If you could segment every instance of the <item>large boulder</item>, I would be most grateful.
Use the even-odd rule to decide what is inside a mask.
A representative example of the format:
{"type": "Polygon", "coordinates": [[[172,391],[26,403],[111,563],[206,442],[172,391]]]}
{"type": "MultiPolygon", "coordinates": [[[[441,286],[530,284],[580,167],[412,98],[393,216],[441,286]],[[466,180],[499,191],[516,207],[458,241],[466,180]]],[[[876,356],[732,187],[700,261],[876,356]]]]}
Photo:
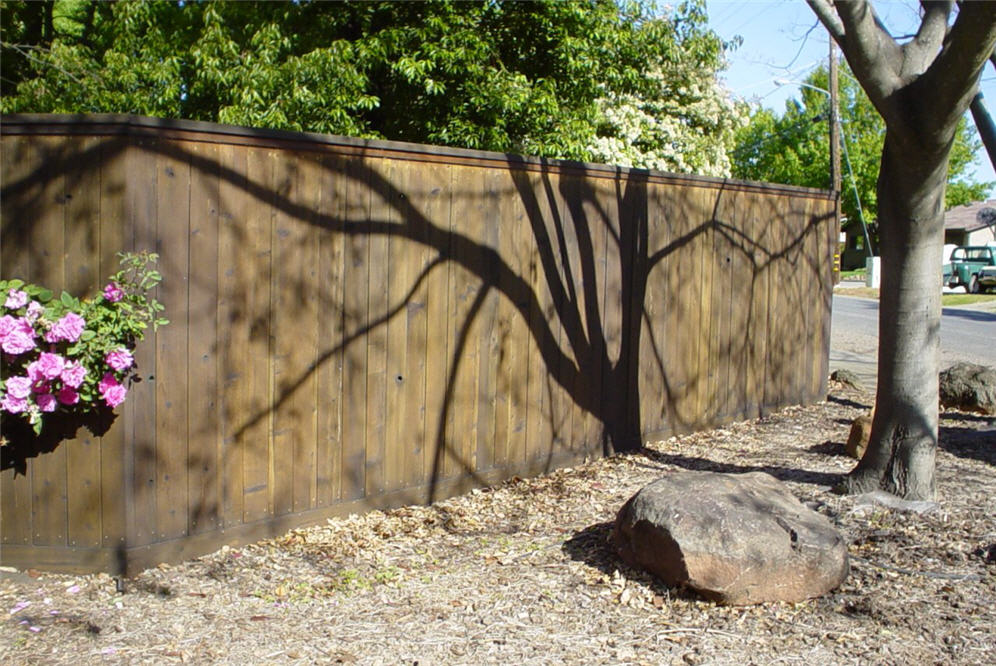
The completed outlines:
{"type": "Polygon", "coordinates": [[[797,602],[824,594],[842,583],[849,571],[846,541],[825,517],[804,506],[775,478],[760,472],[735,475],[710,472],[675,472],[644,487],[624,505],[617,516],[613,536],[619,555],[628,565],[649,571],[670,586],[691,588],[707,598],[729,605],[743,605],[774,601],[797,602]]]}
{"type": "Polygon", "coordinates": [[[956,364],[940,373],[940,401],[943,406],[990,415],[996,415],[996,368],[962,362],[956,364]]]}

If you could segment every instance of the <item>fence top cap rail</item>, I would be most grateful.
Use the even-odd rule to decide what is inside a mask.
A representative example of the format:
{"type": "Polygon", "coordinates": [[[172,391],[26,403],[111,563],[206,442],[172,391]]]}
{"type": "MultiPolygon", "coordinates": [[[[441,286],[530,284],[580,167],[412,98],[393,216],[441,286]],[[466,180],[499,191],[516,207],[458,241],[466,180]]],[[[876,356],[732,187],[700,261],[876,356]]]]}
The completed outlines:
{"type": "Polygon", "coordinates": [[[0,114],[0,135],[117,135],[182,139],[214,142],[274,146],[292,144],[299,149],[309,144],[314,149],[329,148],[398,159],[442,161],[457,164],[474,164],[496,168],[519,168],[607,178],[634,178],[654,182],[692,185],[800,196],[813,199],[833,199],[832,191],[805,187],[690,174],[678,174],[640,168],[537,157],[520,156],[515,154],[395,141],[365,139],[307,132],[254,128],[191,120],[147,117],[129,114],[0,114]]]}

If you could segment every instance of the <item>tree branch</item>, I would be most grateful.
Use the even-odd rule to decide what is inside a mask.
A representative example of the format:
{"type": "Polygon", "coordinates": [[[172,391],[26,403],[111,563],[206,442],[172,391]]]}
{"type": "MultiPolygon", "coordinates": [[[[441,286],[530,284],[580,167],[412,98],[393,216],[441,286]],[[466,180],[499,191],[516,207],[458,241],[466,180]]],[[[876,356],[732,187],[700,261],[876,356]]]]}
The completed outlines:
{"type": "Polygon", "coordinates": [[[970,105],[970,109],[978,132],[994,169],[996,169],[996,125],[988,111],[983,96],[981,92],[977,92],[970,105]]]}
{"type": "Polygon", "coordinates": [[[830,4],[829,0],[807,0],[808,4],[831,35],[839,44],[845,40],[845,31],[844,26],[830,4]]]}
{"type": "Polygon", "coordinates": [[[983,2],[961,3],[959,14],[950,30],[943,48],[923,76],[923,90],[930,90],[930,95],[922,97],[929,105],[929,112],[936,114],[938,119],[945,119],[944,124],[956,123],[976,93],[977,81],[983,67],[990,58],[996,45],[996,3],[983,2]]]}
{"type": "Polygon", "coordinates": [[[905,55],[902,75],[905,79],[922,74],[933,60],[944,41],[948,31],[948,21],[954,5],[954,0],[921,0],[921,5],[924,11],[924,15],[919,29],[914,39],[902,47],[905,55]]]}
{"type": "Polygon", "coordinates": [[[889,34],[867,0],[830,4],[829,0],[807,0],[811,8],[838,43],[852,70],[880,114],[887,119],[891,116],[890,110],[892,94],[903,85],[899,75],[903,60],[902,49],[889,34]]]}

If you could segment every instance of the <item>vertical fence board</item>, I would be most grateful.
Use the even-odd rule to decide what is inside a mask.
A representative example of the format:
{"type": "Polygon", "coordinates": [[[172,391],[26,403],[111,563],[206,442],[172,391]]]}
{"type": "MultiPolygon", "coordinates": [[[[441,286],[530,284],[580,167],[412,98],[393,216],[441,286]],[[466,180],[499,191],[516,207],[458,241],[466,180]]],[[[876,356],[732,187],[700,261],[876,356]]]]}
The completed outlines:
{"type": "Polygon", "coordinates": [[[736,240],[731,231],[738,228],[740,215],[739,202],[736,191],[724,191],[721,196],[717,212],[713,248],[714,283],[713,304],[713,338],[715,342],[710,360],[713,367],[713,386],[714,422],[720,422],[729,418],[735,408],[730,404],[734,393],[733,384],[736,380],[731,371],[734,361],[734,343],[732,332],[733,308],[737,299],[735,291],[738,287],[733,280],[737,249],[736,240]]]}
{"type": "Polygon", "coordinates": [[[500,297],[497,289],[502,212],[501,184],[503,180],[503,174],[496,170],[486,170],[483,174],[482,205],[476,218],[478,231],[477,236],[481,245],[481,255],[480,270],[485,292],[477,321],[479,340],[479,355],[478,386],[475,398],[478,407],[476,428],[477,440],[475,449],[476,469],[480,471],[490,470],[495,467],[497,443],[495,436],[495,425],[499,340],[497,332],[497,314],[500,297]]]}
{"type": "Polygon", "coordinates": [[[195,333],[188,337],[188,377],[190,388],[187,398],[188,420],[188,482],[190,505],[189,528],[192,533],[211,531],[219,526],[221,500],[219,478],[219,425],[215,416],[218,394],[217,357],[219,345],[224,344],[227,331],[219,332],[217,326],[218,283],[217,278],[218,246],[218,147],[213,144],[192,144],[186,147],[191,154],[189,277],[189,325],[195,333]]]}
{"type": "Polygon", "coordinates": [[[648,215],[648,183],[639,177],[628,182],[620,201],[620,263],[622,322],[620,341],[620,358],[624,366],[619,373],[620,381],[625,382],[623,404],[619,412],[626,426],[625,437],[642,439],[629,444],[640,446],[645,431],[636,427],[643,425],[639,421],[640,402],[638,373],[641,360],[639,354],[639,342],[645,299],[648,295],[643,273],[646,268],[644,254],[647,235],[648,215]]]}
{"type": "Polygon", "coordinates": [[[318,308],[319,324],[317,379],[318,402],[317,445],[316,453],[317,469],[317,506],[328,506],[341,499],[342,439],[342,345],[345,335],[343,327],[343,254],[342,213],[346,194],[345,164],[341,158],[327,155],[322,162],[323,170],[320,188],[322,189],[321,210],[323,232],[319,236],[319,267],[318,290],[320,299],[318,308]]]}
{"type": "Polygon", "coordinates": [[[753,197],[739,192],[734,194],[735,228],[727,231],[731,239],[728,243],[730,247],[730,319],[726,332],[729,347],[728,390],[724,419],[729,420],[746,419],[747,389],[747,375],[749,360],[747,344],[750,334],[748,327],[748,308],[751,296],[749,255],[751,249],[749,244],[753,197]]]}
{"type": "Polygon", "coordinates": [[[370,172],[370,207],[367,222],[370,228],[367,243],[369,268],[367,281],[368,307],[366,342],[367,348],[366,384],[366,428],[365,481],[366,495],[371,496],[384,492],[385,488],[386,441],[387,359],[389,303],[388,292],[393,267],[388,264],[388,226],[390,222],[389,184],[391,177],[391,162],[386,160],[370,161],[366,166],[370,172]]]}
{"type": "Polygon", "coordinates": [[[498,337],[495,412],[495,464],[516,465],[525,461],[525,447],[529,349],[533,342],[529,325],[527,296],[522,292],[523,280],[528,274],[532,252],[524,208],[515,193],[514,183],[507,172],[496,170],[497,187],[501,187],[502,225],[499,231],[499,256],[507,268],[499,277],[498,289],[503,294],[499,301],[495,330],[498,337]]]}
{"type": "Polygon", "coordinates": [[[791,373],[789,367],[789,347],[794,342],[790,325],[796,319],[783,314],[790,312],[791,304],[786,290],[791,271],[786,268],[788,247],[785,220],[787,206],[785,202],[780,202],[770,223],[770,232],[769,237],[772,254],[777,258],[772,262],[769,274],[769,291],[767,363],[766,371],[765,408],[774,409],[785,400],[791,380],[791,373]]]}
{"type": "Polygon", "coordinates": [[[453,237],[453,258],[449,283],[449,301],[447,341],[449,370],[446,391],[447,399],[446,450],[444,477],[449,478],[471,472],[475,469],[477,410],[476,397],[478,369],[479,340],[475,323],[480,311],[481,281],[467,266],[479,265],[479,254],[469,246],[476,241],[474,228],[469,225],[475,217],[474,202],[468,193],[480,190],[482,183],[480,171],[458,166],[451,171],[451,196],[450,231],[453,237]]]}
{"type": "Polygon", "coordinates": [[[260,520],[271,514],[270,458],[272,449],[271,332],[272,309],[271,304],[272,220],[272,186],[274,181],[273,152],[250,147],[246,152],[246,182],[251,191],[245,213],[244,240],[237,270],[240,287],[246,290],[243,302],[246,309],[244,320],[249,329],[246,347],[240,356],[245,378],[244,385],[249,394],[247,401],[233,412],[235,435],[245,452],[243,475],[243,523],[260,520]]]}
{"type": "Polygon", "coordinates": [[[166,150],[157,159],[157,190],[159,194],[157,217],[160,262],[164,277],[160,287],[160,300],[171,323],[157,332],[157,400],[156,419],[157,441],[172,442],[158,453],[156,483],[157,505],[163,509],[158,517],[160,540],[178,537],[187,533],[188,497],[187,493],[188,419],[187,397],[189,384],[187,371],[188,343],[189,224],[190,168],[188,160],[170,155],[171,150],[166,150]]]}
{"type": "MultiPolygon", "coordinates": [[[[126,516],[134,545],[147,545],[158,541],[158,509],[156,499],[156,469],[158,452],[156,434],[156,349],[154,332],[149,328],[142,340],[138,341],[134,353],[137,380],[130,386],[127,398],[121,410],[123,425],[129,426],[125,435],[130,441],[132,488],[133,500],[131,510],[126,516]]],[[[154,140],[147,138],[128,150],[126,159],[128,178],[126,217],[128,237],[123,248],[137,254],[156,251],[157,181],[154,140]]],[[[159,294],[152,292],[149,297],[156,298],[159,294]]]]}
{"type": "MultiPolygon", "coordinates": [[[[65,257],[65,277],[67,290],[77,296],[93,296],[99,289],[99,234],[100,212],[100,143],[98,139],[88,137],[68,139],[68,153],[80,155],[75,169],[67,174],[66,180],[65,257]]],[[[68,546],[73,547],[99,547],[101,526],[99,440],[84,428],[78,431],[76,437],[61,444],[66,449],[68,520],[68,546]]],[[[8,173],[5,163],[4,174],[8,173]]]]}
{"type": "Polygon", "coordinates": [[[388,241],[388,265],[392,267],[388,298],[391,310],[387,337],[386,426],[387,440],[385,474],[385,485],[389,491],[419,484],[422,467],[419,442],[424,432],[422,407],[425,398],[424,349],[426,335],[424,270],[426,255],[421,226],[410,214],[409,207],[419,196],[411,164],[396,161],[392,166],[392,190],[390,194],[390,216],[391,232],[388,241]]]}
{"type": "Polygon", "coordinates": [[[546,364],[546,359],[554,357],[556,338],[552,323],[554,313],[549,284],[551,277],[547,275],[550,254],[552,246],[545,227],[549,218],[549,206],[543,204],[546,200],[542,177],[531,173],[518,174],[520,192],[525,199],[524,203],[528,227],[535,239],[533,247],[534,255],[529,265],[529,287],[534,299],[530,314],[530,327],[535,333],[535,345],[530,348],[528,384],[528,406],[526,445],[526,461],[533,461],[547,454],[553,438],[552,415],[550,411],[551,391],[550,369],[546,364]]]}
{"type": "Polygon", "coordinates": [[[247,215],[251,198],[244,195],[247,183],[246,148],[221,144],[218,155],[220,172],[218,202],[218,325],[220,331],[227,331],[224,344],[220,344],[217,356],[220,394],[218,408],[222,455],[222,496],[221,517],[223,526],[239,525],[244,518],[245,470],[247,441],[240,429],[240,420],[254,415],[245,411],[252,399],[250,338],[253,312],[250,295],[258,278],[253,274],[251,260],[253,239],[249,237],[247,215]]]}
{"type": "Polygon", "coordinates": [[[366,446],[367,358],[367,345],[364,333],[368,317],[369,258],[366,225],[369,218],[370,195],[365,166],[361,160],[355,159],[347,163],[346,175],[348,180],[345,207],[345,269],[343,305],[347,343],[343,352],[343,454],[342,499],[358,499],[365,493],[366,446]]]}
{"type": "Polygon", "coordinates": [[[641,423],[645,432],[660,433],[664,431],[666,418],[666,392],[664,361],[664,347],[666,331],[667,292],[658,285],[666,284],[667,260],[665,253],[669,241],[662,189],[656,185],[650,185],[647,192],[648,200],[647,240],[643,255],[646,286],[643,315],[640,320],[641,333],[638,364],[641,423]]]}
{"type": "Polygon", "coordinates": [[[426,244],[431,247],[429,251],[430,260],[437,263],[426,279],[427,344],[425,350],[425,421],[424,480],[428,486],[430,499],[435,499],[435,486],[443,474],[446,442],[446,414],[445,407],[447,378],[450,362],[447,348],[448,312],[448,298],[451,263],[448,259],[450,253],[449,232],[451,167],[429,164],[424,166],[421,175],[421,194],[418,204],[418,210],[426,225],[426,244]]]}
{"type": "Polygon", "coordinates": [[[566,243],[565,262],[570,269],[570,286],[573,299],[571,314],[570,335],[565,337],[563,347],[570,350],[571,362],[567,363],[567,375],[564,379],[569,383],[565,389],[570,422],[570,433],[568,439],[568,449],[575,453],[585,450],[586,432],[585,405],[589,404],[589,382],[583,369],[588,358],[590,347],[590,333],[587,329],[585,314],[589,296],[586,290],[586,263],[583,254],[587,248],[588,238],[580,239],[581,234],[587,232],[574,202],[580,195],[580,183],[577,177],[561,175],[558,191],[558,198],[566,243]]]}
{"type": "MultiPolygon", "coordinates": [[[[115,141],[107,141],[102,145],[101,152],[100,208],[101,212],[99,235],[100,241],[98,275],[105,277],[116,271],[119,266],[118,254],[125,246],[125,204],[128,176],[123,143],[115,141]]],[[[122,502],[122,497],[126,497],[129,485],[126,481],[126,443],[124,437],[124,429],[118,424],[101,437],[100,451],[101,471],[101,504],[102,547],[119,549],[129,545],[126,521],[127,502],[122,502]]]]}
{"type": "Polygon", "coordinates": [[[591,359],[583,374],[583,380],[588,384],[587,393],[589,407],[585,417],[585,428],[588,450],[592,452],[601,452],[600,447],[603,441],[605,424],[599,419],[595,411],[605,398],[604,374],[606,349],[604,335],[605,318],[606,266],[605,257],[608,235],[607,210],[604,206],[606,187],[600,195],[600,186],[607,184],[603,179],[587,178],[580,183],[581,191],[576,193],[581,199],[578,204],[579,214],[587,233],[591,256],[590,275],[585,276],[585,316],[591,359]]]}
{"type": "MultiPolygon", "coordinates": [[[[293,430],[293,511],[300,512],[314,507],[317,493],[316,455],[317,409],[317,360],[320,282],[318,272],[319,230],[317,226],[317,214],[321,207],[322,199],[320,164],[312,154],[304,154],[298,163],[298,185],[292,201],[302,212],[293,220],[295,243],[293,258],[289,257],[297,284],[295,288],[298,314],[295,318],[296,333],[281,336],[291,347],[289,353],[295,386],[291,398],[291,412],[294,416],[293,430]]],[[[288,311],[294,311],[293,305],[288,311]]]]}
{"type": "Polygon", "coordinates": [[[427,307],[430,294],[428,286],[431,274],[446,269],[432,263],[431,252],[427,246],[428,236],[421,213],[430,195],[426,190],[427,183],[422,178],[421,169],[407,161],[397,165],[399,186],[403,195],[397,205],[400,211],[398,220],[399,230],[393,240],[400,242],[401,237],[407,238],[406,275],[403,284],[411,291],[401,315],[406,323],[406,335],[404,353],[406,362],[403,371],[404,401],[397,427],[405,436],[396,443],[403,448],[400,484],[404,487],[414,487],[424,483],[424,463],[426,427],[426,393],[428,324],[427,307]]]}
{"type": "Polygon", "coordinates": [[[550,332],[546,340],[546,351],[551,362],[545,364],[543,382],[546,434],[541,442],[544,470],[554,452],[566,450],[571,428],[569,399],[562,383],[569,374],[572,363],[572,351],[565,327],[568,314],[572,308],[570,285],[570,266],[566,259],[566,239],[564,233],[564,224],[558,192],[561,174],[543,172],[536,192],[540,213],[539,224],[543,227],[542,274],[545,285],[542,293],[543,315],[550,332]]]}
{"type": "Polygon", "coordinates": [[[749,226],[745,226],[745,232],[751,240],[750,265],[750,289],[747,318],[747,353],[749,357],[746,376],[747,381],[745,409],[747,418],[753,418],[761,415],[761,408],[764,403],[765,379],[765,364],[767,352],[768,323],[767,319],[768,279],[770,264],[770,256],[768,246],[769,220],[771,216],[768,206],[768,200],[757,196],[751,210],[749,226]]]}
{"type": "MultiPolygon", "coordinates": [[[[46,182],[41,194],[43,205],[36,217],[30,221],[31,274],[25,277],[32,283],[51,287],[57,298],[65,283],[64,271],[66,198],[65,176],[52,165],[46,168],[46,182]]],[[[31,541],[36,545],[53,546],[66,544],[68,523],[66,447],[58,446],[46,455],[36,457],[30,465],[34,532],[31,541]]],[[[62,141],[57,138],[44,138],[37,146],[49,162],[58,159],[62,141]]]]}
{"type": "MultiPolygon", "coordinates": [[[[8,142],[0,152],[0,165],[5,186],[15,182],[25,188],[20,198],[1,197],[3,232],[0,236],[0,273],[5,279],[29,279],[31,275],[31,262],[30,223],[46,203],[41,197],[44,187],[31,179],[32,174],[44,164],[44,154],[37,149],[34,137],[26,137],[23,141],[12,145],[8,142]]],[[[0,544],[23,545],[30,543],[33,530],[31,474],[12,466],[0,471],[0,526],[2,533],[0,544]]],[[[0,413],[0,428],[4,436],[9,436],[9,425],[15,417],[0,413]]]]}

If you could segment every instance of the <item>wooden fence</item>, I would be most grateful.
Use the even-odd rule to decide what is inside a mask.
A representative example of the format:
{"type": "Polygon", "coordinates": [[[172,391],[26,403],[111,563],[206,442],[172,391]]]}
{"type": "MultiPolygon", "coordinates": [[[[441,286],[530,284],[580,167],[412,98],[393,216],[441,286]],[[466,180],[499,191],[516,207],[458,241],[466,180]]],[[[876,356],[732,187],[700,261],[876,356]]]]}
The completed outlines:
{"type": "Polygon", "coordinates": [[[138,345],[139,379],[113,421],[4,447],[0,484],[0,560],[4,565],[125,573],[275,534],[337,514],[441,498],[471,487],[634,446],[650,438],[712,426],[823,397],[827,372],[832,255],[837,233],[834,199],[822,191],[431,147],[133,117],[129,116],[5,116],[2,121],[2,211],[0,277],[18,277],[81,295],[98,291],[123,250],[156,250],[164,278],[157,294],[172,323],[138,345]]]}

